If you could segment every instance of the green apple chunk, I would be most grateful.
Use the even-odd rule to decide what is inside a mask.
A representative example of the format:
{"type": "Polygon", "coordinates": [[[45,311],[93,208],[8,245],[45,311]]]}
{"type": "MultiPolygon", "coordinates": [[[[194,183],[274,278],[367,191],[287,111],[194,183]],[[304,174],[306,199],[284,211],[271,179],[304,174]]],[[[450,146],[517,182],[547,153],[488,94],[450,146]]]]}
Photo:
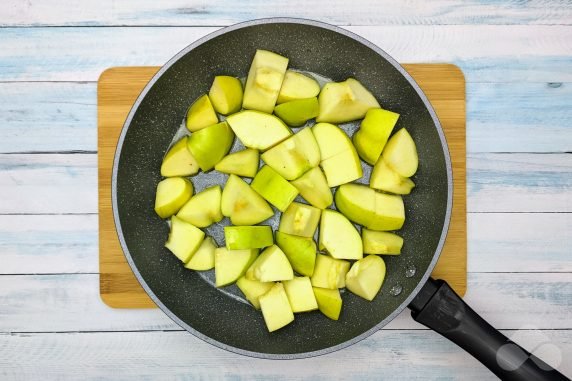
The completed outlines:
{"type": "Polygon", "coordinates": [[[230,218],[232,225],[253,225],[261,222],[271,217],[274,213],[272,209],[264,199],[256,192],[242,179],[235,175],[230,175],[222,192],[221,209],[223,215],[230,218]]]}
{"type": "Polygon", "coordinates": [[[312,206],[296,202],[293,202],[283,213],[280,220],[279,231],[285,233],[308,238],[313,237],[319,221],[320,221],[321,210],[312,206]]]}
{"type": "Polygon", "coordinates": [[[186,126],[189,131],[194,132],[202,129],[208,126],[218,123],[218,118],[207,94],[205,94],[197,99],[189,108],[187,113],[186,122],[186,126]]]}
{"type": "Polygon", "coordinates": [[[314,269],[316,258],[316,245],[313,239],[292,235],[277,231],[276,234],[276,243],[285,254],[294,270],[301,275],[310,276],[314,273],[314,269]]]}
{"type": "Polygon", "coordinates": [[[358,231],[346,217],[340,213],[326,208],[322,213],[320,225],[319,244],[320,248],[324,248],[333,258],[342,259],[359,259],[363,257],[363,245],[358,231]]]}
{"type": "Polygon", "coordinates": [[[192,134],[188,140],[188,148],[191,153],[196,159],[201,169],[206,172],[212,169],[229,151],[232,145],[234,138],[234,134],[226,122],[222,122],[217,124],[206,127],[192,134]]]}
{"type": "Polygon", "coordinates": [[[185,268],[192,270],[203,271],[209,270],[214,268],[215,262],[215,254],[216,245],[214,241],[211,237],[206,237],[203,241],[201,245],[198,249],[192,256],[190,260],[185,264],[185,268]]]}
{"type": "Polygon", "coordinates": [[[268,113],[272,113],[278,97],[281,88],[288,64],[288,58],[284,57],[272,52],[264,50],[257,50],[253,59],[246,82],[242,106],[246,109],[250,109],[262,111],[268,113]]]}
{"type": "Polygon", "coordinates": [[[338,320],[341,312],[342,306],[342,299],[338,289],[327,289],[323,288],[313,287],[313,291],[320,311],[322,313],[329,318],[333,320],[338,320]]]}
{"type": "Polygon", "coordinates": [[[275,171],[268,166],[263,166],[258,172],[251,184],[252,189],[253,189],[265,199],[281,211],[284,211],[292,202],[298,194],[298,190],[275,171]]]}
{"type": "Polygon", "coordinates": [[[380,108],[379,104],[373,95],[358,81],[349,77],[346,81],[337,83],[332,82],[325,84],[319,96],[319,105],[320,107],[319,114],[316,120],[319,122],[342,123],[363,118],[368,110],[374,108],[380,108]]]}
{"type": "Polygon", "coordinates": [[[198,228],[172,215],[171,220],[171,227],[169,237],[164,246],[168,249],[184,263],[188,262],[192,256],[198,249],[203,241],[205,234],[198,228]]]}
{"type": "Polygon", "coordinates": [[[386,270],[385,262],[380,257],[373,255],[369,255],[354,263],[346,276],[346,286],[349,291],[367,300],[372,301],[378,293],[384,281],[386,270]]]}
{"type": "Polygon", "coordinates": [[[229,76],[216,76],[214,79],[209,92],[209,97],[216,112],[225,115],[237,112],[241,109],[243,94],[242,84],[239,79],[229,76]]]}
{"type": "Polygon", "coordinates": [[[285,281],[283,283],[293,313],[310,311],[318,309],[318,306],[313,292],[312,285],[308,277],[296,277],[291,280],[285,281]]]}
{"type": "Polygon", "coordinates": [[[190,223],[198,227],[207,227],[214,223],[222,220],[223,216],[221,210],[221,204],[222,194],[220,186],[216,185],[206,189],[192,197],[190,199],[177,213],[177,217],[190,223]]]}
{"type": "Polygon", "coordinates": [[[274,113],[290,126],[296,127],[304,125],[309,120],[314,118],[318,115],[319,107],[318,99],[314,96],[313,98],[301,99],[291,101],[275,106],[274,113]]]}
{"type": "Polygon", "coordinates": [[[399,117],[399,114],[379,108],[368,110],[365,117],[362,121],[359,130],[353,135],[353,142],[360,157],[366,162],[373,165],[377,162],[399,117]]]}
{"type": "Polygon", "coordinates": [[[246,110],[231,115],[226,119],[239,140],[247,147],[264,151],[289,137],[292,133],[288,127],[276,116],[257,111],[246,110]]]}
{"type": "Polygon", "coordinates": [[[403,245],[403,238],[394,233],[379,231],[373,231],[363,228],[362,233],[363,249],[365,254],[378,254],[397,255],[401,254],[401,250],[403,245]]]}
{"type": "Polygon", "coordinates": [[[316,141],[310,128],[305,128],[267,151],[261,155],[262,160],[287,180],[293,180],[299,177],[305,172],[310,169],[317,166],[320,162],[320,152],[316,141]]]}
{"type": "Polygon", "coordinates": [[[326,179],[325,175],[319,167],[316,167],[311,169],[297,179],[291,182],[298,190],[300,195],[307,201],[314,206],[320,209],[324,209],[333,203],[333,196],[326,179]]]}
{"type": "Polygon", "coordinates": [[[272,245],[264,250],[260,255],[248,269],[246,272],[246,278],[250,280],[256,280],[262,282],[271,282],[294,279],[293,270],[286,256],[278,246],[272,245]]]}
{"type": "Polygon", "coordinates": [[[259,154],[257,150],[253,149],[245,149],[228,155],[215,165],[215,170],[224,173],[253,178],[257,173],[259,165],[259,154]]]}
{"type": "Polygon", "coordinates": [[[339,187],[335,195],[335,203],[339,211],[352,221],[372,230],[398,230],[403,226],[405,219],[405,211],[402,198],[398,195],[392,195],[380,193],[364,185],[352,184],[346,184],[339,187]]]}
{"type": "Polygon", "coordinates": [[[290,70],[287,70],[278,96],[277,103],[279,104],[295,100],[316,97],[320,91],[320,84],[314,79],[301,73],[290,70]]]}
{"type": "Polygon", "coordinates": [[[237,281],[246,271],[256,258],[258,254],[258,249],[238,250],[229,250],[223,247],[215,249],[215,283],[216,287],[220,287],[228,285],[237,281]]]}
{"type": "Polygon", "coordinates": [[[334,156],[342,152],[350,150],[353,146],[351,141],[345,132],[340,128],[335,125],[328,123],[317,123],[312,128],[312,132],[319,147],[321,160],[324,160],[334,156]]]}
{"type": "Polygon", "coordinates": [[[313,275],[311,277],[311,282],[314,287],[333,289],[341,288],[345,287],[345,277],[350,267],[350,262],[344,260],[336,259],[326,255],[317,254],[313,275]]]}
{"type": "Polygon", "coordinates": [[[414,182],[410,179],[400,175],[388,166],[382,156],[375,165],[370,176],[370,187],[376,189],[396,194],[410,194],[411,191],[415,186],[414,182]]]}
{"type": "Polygon", "coordinates": [[[242,292],[250,303],[253,305],[255,309],[260,310],[260,306],[259,297],[266,293],[274,286],[275,282],[261,282],[253,280],[249,280],[243,276],[235,283],[242,292]]]}
{"type": "Polygon", "coordinates": [[[227,226],[224,228],[226,247],[230,250],[252,249],[257,248],[264,248],[273,244],[273,236],[271,226],[227,226]]]}
{"type": "Polygon", "coordinates": [[[193,192],[193,184],[188,180],[181,177],[170,177],[159,182],[156,192],[155,211],[161,218],[167,218],[178,212],[181,207],[189,200],[193,192]]]}
{"type": "Polygon", "coordinates": [[[386,163],[397,173],[403,177],[411,177],[416,173],[418,166],[418,156],[416,146],[411,136],[405,128],[402,128],[391,137],[387,143],[383,151],[383,156],[386,163]]]}
{"type": "Polygon", "coordinates": [[[199,170],[199,166],[196,160],[187,148],[187,141],[188,137],[184,137],[173,145],[164,158],[161,167],[161,175],[165,177],[186,176],[190,176],[196,174],[199,170]]]}
{"type": "Polygon", "coordinates": [[[280,283],[275,283],[267,293],[259,297],[259,301],[263,316],[269,332],[275,331],[289,324],[295,319],[283,285],[280,283]]]}

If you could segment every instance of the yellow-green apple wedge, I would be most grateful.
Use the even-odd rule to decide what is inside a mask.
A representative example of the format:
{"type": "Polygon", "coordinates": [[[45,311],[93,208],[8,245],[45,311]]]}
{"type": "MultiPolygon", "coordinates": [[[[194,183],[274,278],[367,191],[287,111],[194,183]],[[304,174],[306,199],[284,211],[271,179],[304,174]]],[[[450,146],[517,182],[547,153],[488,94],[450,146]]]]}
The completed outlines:
{"type": "Polygon", "coordinates": [[[165,244],[165,247],[171,251],[178,258],[185,263],[189,261],[194,253],[198,250],[205,236],[204,232],[198,228],[184,221],[179,219],[175,216],[171,216],[171,227],[168,239],[165,244]]]}
{"type": "Polygon", "coordinates": [[[226,247],[230,250],[252,249],[257,248],[264,248],[273,244],[273,236],[271,226],[227,226],[224,228],[226,247]]]}
{"type": "Polygon", "coordinates": [[[289,324],[295,319],[285,291],[283,285],[280,283],[275,283],[268,292],[259,297],[259,301],[262,312],[268,331],[271,332],[275,331],[289,324]]]}
{"type": "Polygon", "coordinates": [[[308,277],[295,277],[291,280],[285,281],[283,283],[291,308],[294,313],[311,311],[319,309],[313,292],[312,285],[308,277]]]}
{"type": "Polygon", "coordinates": [[[346,81],[337,83],[333,82],[325,84],[320,93],[319,98],[320,110],[316,122],[342,123],[347,122],[363,118],[368,110],[374,108],[380,108],[379,104],[373,95],[358,81],[349,77],[346,81]]]}
{"type": "Polygon", "coordinates": [[[363,256],[363,245],[358,231],[353,225],[345,216],[338,212],[330,209],[324,209],[322,213],[320,225],[319,243],[319,247],[325,249],[333,258],[340,259],[361,259],[363,256]]]}
{"type": "Polygon", "coordinates": [[[224,247],[215,249],[215,283],[216,287],[222,287],[234,283],[241,277],[242,277],[248,268],[254,261],[258,254],[258,249],[236,250],[229,250],[224,247]]]}
{"type": "Polygon", "coordinates": [[[212,169],[229,151],[233,143],[234,138],[234,134],[226,121],[209,126],[191,134],[188,140],[188,149],[198,162],[201,169],[206,172],[212,169]]]}
{"type": "Polygon", "coordinates": [[[418,166],[418,156],[416,146],[411,136],[405,128],[402,128],[391,137],[387,143],[383,151],[383,156],[385,161],[390,168],[403,177],[411,177],[416,173],[418,166]]]}
{"type": "Polygon", "coordinates": [[[196,174],[199,170],[199,164],[187,148],[187,141],[188,137],[185,136],[172,146],[165,156],[161,166],[161,175],[165,177],[188,176],[196,174]]]}
{"type": "Polygon", "coordinates": [[[323,288],[313,287],[314,294],[320,311],[322,313],[327,317],[333,320],[338,320],[341,312],[342,306],[342,299],[338,289],[327,289],[323,288]]]}
{"type": "Polygon", "coordinates": [[[350,267],[350,262],[344,260],[336,259],[326,255],[318,254],[317,256],[313,274],[311,277],[311,282],[314,287],[333,289],[341,288],[345,287],[345,277],[350,267]]]}
{"type": "Polygon", "coordinates": [[[385,277],[386,269],[385,263],[381,257],[373,255],[369,255],[355,262],[346,276],[346,288],[353,293],[367,300],[372,301],[378,293],[383,283],[385,277]]]}
{"type": "Polygon", "coordinates": [[[374,254],[397,255],[401,254],[401,250],[404,242],[403,238],[394,233],[379,231],[375,231],[363,228],[362,233],[363,249],[365,254],[374,254]]]}
{"type": "Polygon", "coordinates": [[[317,123],[312,128],[312,132],[315,138],[319,148],[321,160],[324,160],[334,156],[342,152],[349,150],[353,145],[350,139],[343,130],[335,125],[328,123],[317,123]]]}
{"type": "Polygon", "coordinates": [[[259,152],[255,149],[247,149],[229,154],[215,165],[215,170],[224,173],[253,178],[257,173],[259,165],[259,152]]]}
{"type": "Polygon", "coordinates": [[[312,205],[320,209],[324,209],[331,205],[333,201],[333,196],[326,179],[325,175],[319,167],[314,167],[295,180],[291,181],[291,184],[297,188],[301,196],[312,205]]]}
{"type": "Polygon", "coordinates": [[[264,199],[256,192],[242,179],[235,175],[230,175],[222,192],[221,209],[223,215],[230,218],[232,225],[253,225],[261,222],[271,217],[274,213],[272,209],[264,199]]]}
{"type": "Polygon", "coordinates": [[[321,210],[312,206],[296,202],[293,202],[284,212],[281,217],[278,231],[285,233],[308,238],[313,237],[316,229],[320,220],[321,210]]]}
{"type": "Polygon", "coordinates": [[[251,188],[254,190],[267,201],[283,212],[292,202],[298,194],[298,190],[275,171],[268,166],[263,166],[258,172],[251,184],[251,188]]]}
{"type": "Polygon", "coordinates": [[[302,275],[309,276],[313,276],[316,257],[316,244],[312,238],[308,238],[292,235],[277,231],[276,234],[276,243],[287,257],[291,265],[296,272],[302,275]]]}
{"type": "Polygon", "coordinates": [[[310,169],[317,166],[320,162],[320,150],[310,128],[305,128],[267,151],[261,155],[262,160],[287,180],[293,180],[299,177],[305,172],[310,169]]]}
{"type": "Polygon", "coordinates": [[[177,213],[182,206],[189,200],[193,192],[193,184],[188,180],[181,177],[171,177],[163,180],[157,185],[155,204],[154,208],[156,213],[162,218],[167,218],[177,213]]]}
{"type": "Polygon", "coordinates": [[[229,124],[236,135],[245,147],[256,149],[264,151],[279,143],[293,134],[290,130],[278,117],[263,112],[250,110],[246,110],[230,115],[226,120],[229,124]]]}
{"type": "Polygon", "coordinates": [[[209,98],[207,94],[204,94],[195,101],[189,108],[187,112],[186,121],[186,126],[189,131],[194,132],[211,125],[218,123],[218,118],[209,98]]]}
{"type": "Polygon", "coordinates": [[[398,230],[403,226],[405,219],[405,211],[402,198],[398,195],[392,195],[380,193],[364,185],[354,184],[346,184],[339,187],[335,195],[335,201],[337,209],[352,221],[372,230],[398,230]]]}
{"type": "Polygon", "coordinates": [[[293,270],[286,256],[278,246],[272,245],[264,250],[260,255],[248,269],[246,272],[246,278],[250,280],[257,280],[261,282],[270,282],[294,279],[293,270]]]}
{"type": "Polygon", "coordinates": [[[245,296],[249,302],[253,305],[255,309],[260,310],[260,306],[259,297],[266,293],[274,286],[275,282],[261,282],[253,280],[249,280],[243,276],[237,280],[236,284],[245,296]]]}
{"type": "Polygon", "coordinates": [[[214,223],[221,221],[223,217],[221,210],[221,206],[222,192],[220,186],[216,185],[206,189],[191,197],[189,201],[181,208],[177,214],[177,217],[198,227],[207,227],[214,223]]]}
{"type": "Polygon", "coordinates": [[[409,194],[415,186],[414,182],[410,179],[400,175],[388,166],[385,161],[382,155],[373,168],[370,178],[370,187],[376,189],[391,193],[404,195],[409,194]]]}
{"type": "Polygon", "coordinates": [[[295,100],[316,97],[320,91],[320,85],[316,80],[304,74],[290,70],[287,70],[278,96],[277,103],[280,104],[295,100]]]}
{"type": "Polygon", "coordinates": [[[251,64],[245,87],[242,108],[256,110],[268,113],[272,113],[280,91],[288,64],[288,58],[284,57],[272,52],[264,50],[257,50],[251,64]]]}
{"type": "Polygon", "coordinates": [[[361,123],[360,128],[353,136],[353,142],[360,157],[366,162],[373,165],[377,162],[399,117],[399,114],[383,109],[378,108],[368,110],[364,118],[361,123]]]}
{"type": "Polygon", "coordinates": [[[277,105],[274,110],[274,113],[286,123],[290,126],[296,127],[304,125],[308,120],[313,119],[318,115],[319,107],[318,99],[314,96],[313,98],[301,99],[291,101],[277,105]]]}
{"type": "Polygon", "coordinates": [[[201,245],[197,250],[192,256],[190,260],[185,264],[185,268],[192,270],[201,271],[205,271],[214,268],[215,263],[214,254],[216,247],[214,240],[210,237],[205,237],[201,245]]]}
{"type": "Polygon", "coordinates": [[[215,111],[223,115],[226,115],[237,112],[241,109],[243,96],[243,90],[242,85],[239,79],[231,76],[215,76],[209,92],[209,97],[215,111]]]}

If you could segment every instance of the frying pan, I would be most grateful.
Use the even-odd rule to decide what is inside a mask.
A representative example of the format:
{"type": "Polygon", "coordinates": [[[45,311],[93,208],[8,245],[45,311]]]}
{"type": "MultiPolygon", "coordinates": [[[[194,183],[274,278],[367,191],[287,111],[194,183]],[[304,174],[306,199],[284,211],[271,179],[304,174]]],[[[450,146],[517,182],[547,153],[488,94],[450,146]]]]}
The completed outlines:
{"type": "MultiPolygon", "coordinates": [[[[438,259],[446,237],[452,205],[452,169],[446,141],[438,119],[426,97],[408,73],[386,53],[368,41],[348,31],[326,24],[309,20],[277,18],[251,21],[219,30],[193,43],[176,55],[156,74],[138,97],[123,127],[115,156],[112,179],[112,196],[115,224],[124,253],[135,275],[155,303],[178,324],[199,338],[224,349],[245,355],[271,359],[294,359],[314,356],[336,351],[362,340],[384,326],[408,306],[414,319],[450,339],[475,356],[501,378],[556,379],[563,376],[538,359],[514,344],[484,321],[460,299],[444,281],[435,281],[429,277],[438,259]],[[168,225],[157,216],[153,209],[156,185],[161,179],[160,164],[191,102],[208,90],[214,75],[246,76],[256,49],[267,49],[289,57],[290,67],[323,75],[338,82],[352,76],[364,84],[384,107],[401,114],[397,128],[406,127],[417,144],[420,167],[415,177],[416,188],[405,200],[407,220],[400,233],[406,242],[402,256],[386,256],[387,276],[380,293],[371,303],[348,292],[343,293],[343,310],[338,322],[329,320],[317,312],[298,314],[293,323],[273,333],[267,333],[261,313],[242,301],[233,287],[222,290],[213,287],[211,276],[187,270],[163,246],[168,233],[168,225]]],[[[210,173],[191,178],[198,192],[215,182],[222,183],[224,175],[210,173]]],[[[225,220],[207,232],[222,246],[220,228],[229,222],[225,220]]],[[[350,134],[356,124],[343,126],[350,134]]],[[[371,169],[364,165],[366,180],[371,169]]]]}

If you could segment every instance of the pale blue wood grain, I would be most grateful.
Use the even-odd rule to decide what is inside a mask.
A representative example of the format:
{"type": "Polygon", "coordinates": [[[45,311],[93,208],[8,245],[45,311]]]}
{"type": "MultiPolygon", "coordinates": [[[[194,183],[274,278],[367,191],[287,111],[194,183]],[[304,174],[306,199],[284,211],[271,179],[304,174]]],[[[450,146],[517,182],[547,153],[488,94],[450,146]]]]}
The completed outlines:
{"type": "MultiPolygon", "coordinates": [[[[453,25],[449,26],[410,26],[352,27],[348,28],[377,44],[401,62],[450,62],[458,64],[464,71],[468,82],[572,82],[572,26],[473,26],[453,25]]],[[[111,66],[142,65],[161,65],[187,45],[217,28],[182,28],[178,27],[134,28],[87,28],[0,28],[0,81],[95,81],[103,70],[111,66]]]]}

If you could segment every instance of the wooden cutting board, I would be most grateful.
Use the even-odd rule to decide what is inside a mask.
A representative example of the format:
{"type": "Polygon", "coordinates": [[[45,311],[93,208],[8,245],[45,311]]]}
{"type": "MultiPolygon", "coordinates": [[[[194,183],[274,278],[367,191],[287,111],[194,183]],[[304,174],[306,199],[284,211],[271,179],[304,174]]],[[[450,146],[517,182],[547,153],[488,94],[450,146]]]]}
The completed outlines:
{"type": "MultiPolygon", "coordinates": [[[[146,84],[160,67],[114,67],[103,72],[98,81],[98,164],[99,196],[99,236],[100,292],[102,300],[112,308],[151,308],[156,306],[147,295],[133,274],[124,256],[118,240],[114,224],[111,205],[111,173],[116,144],[123,124],[134,102],[146,84]]],[[[438,263],[433,273],[433,277],[445,279],[461,296],[466,292],[466,270],[467,254],[466,231],[466,141],[465,118],[465,83],[463,74],[458,67],[450,64],[406,64],[405,68],[416,80],[430,100],[436,111],[445,131],[452,157],[454,178],[454,195],[452,219],[446,243],[438,263]]]]}

